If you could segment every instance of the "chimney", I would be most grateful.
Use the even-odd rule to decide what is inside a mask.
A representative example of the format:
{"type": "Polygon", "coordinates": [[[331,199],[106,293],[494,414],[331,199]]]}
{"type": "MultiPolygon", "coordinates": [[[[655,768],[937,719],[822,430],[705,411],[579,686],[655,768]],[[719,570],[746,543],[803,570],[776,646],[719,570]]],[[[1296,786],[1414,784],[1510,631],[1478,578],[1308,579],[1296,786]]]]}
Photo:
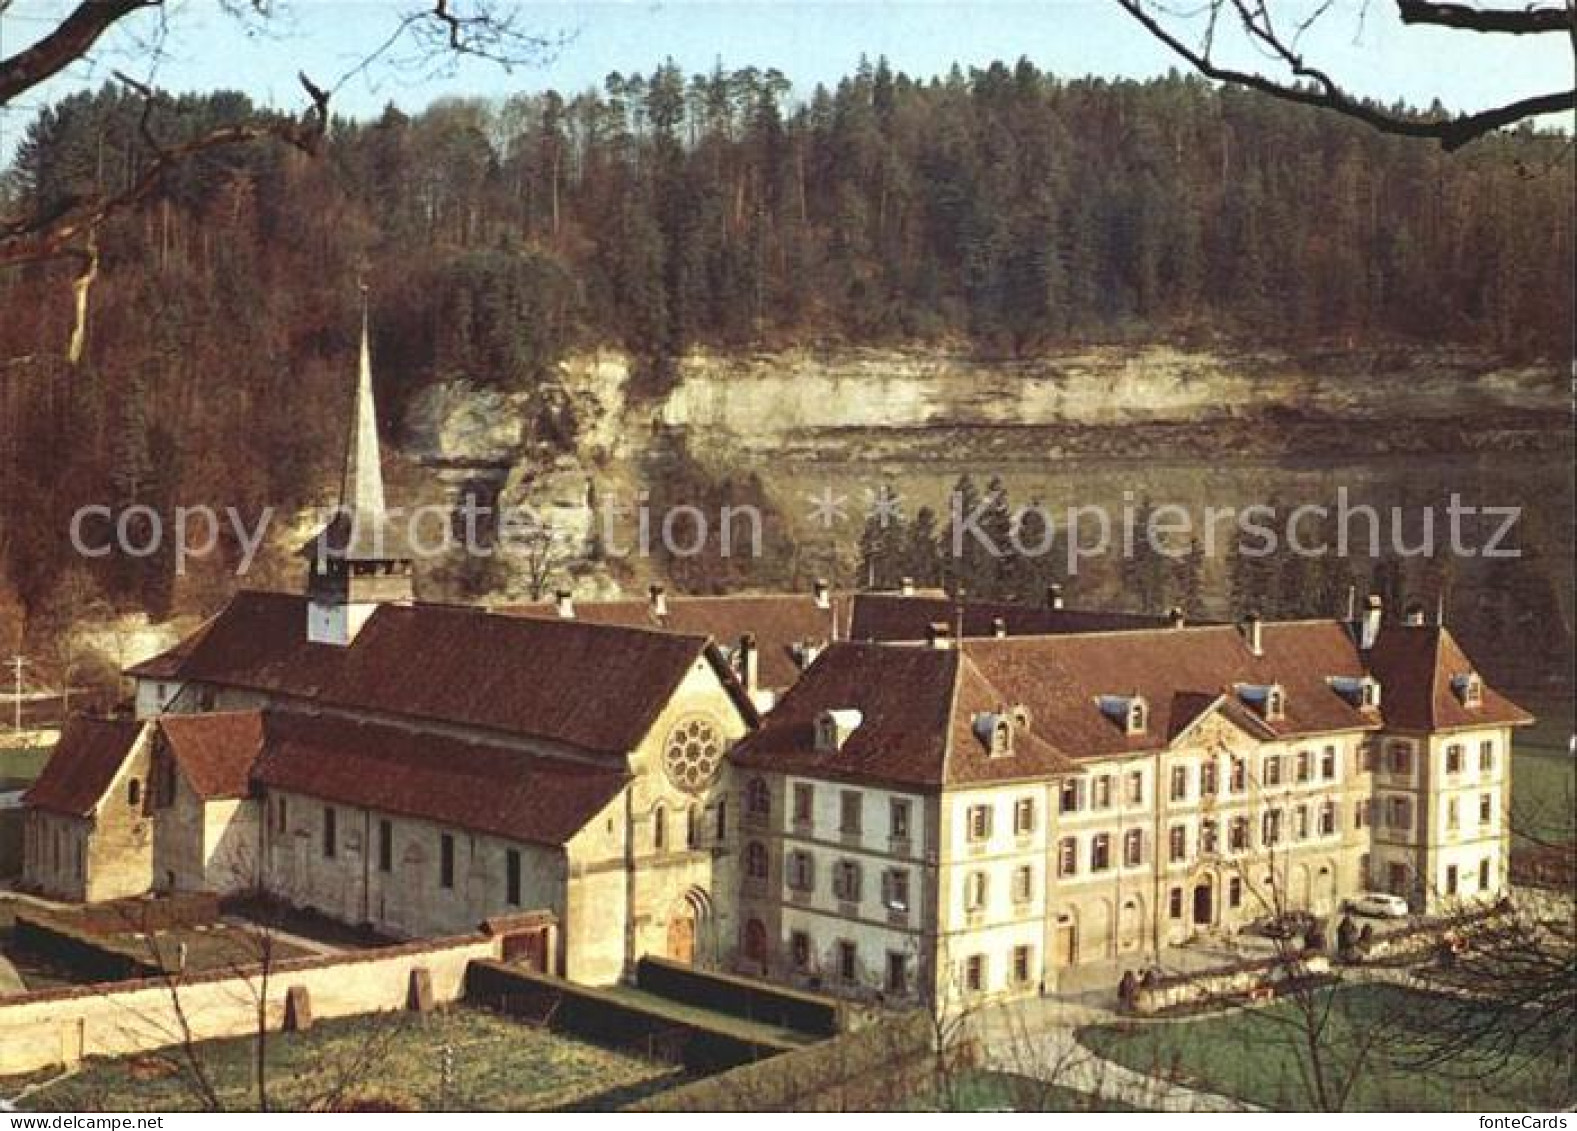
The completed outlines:
{"type": "Polygon", "coordinates": [[[1425,611],[1421,603],[1415,601],[1408,604],[1405,611],[1404,623],[1410,626],[1421,626],[1425,624],[1425,611]]]}
{"type": "Polygon", "coordinates": [[[1186,614],[1182,607],[1178,606],[1172,606],[1168,612],[1168,620],[1171,627],[1175,629],[1180,629],[1186,627],[1186,614]]]}
{"type": "Polygon", "coordinates": [[[576,615],[571,591],[567,589],[560,589],[555,592],[555,605],[557,616],[563,619],[574,619],[576,615]]]}
{"type": "Polygon", "coordinates": [[[1000,639],[1007,637],[1007,626],[1005,618],[997,616],[992,618],[991,624],[993,636],[1000,639]]]}
{"type": "Polygon", "coordinates": [[[744,633],[740,639],[736,655],[737,673],[748,695],[754,695],[759,687],[759,652],[756,638],[753,633],[744,633]]]}
{"type": "Polygon", "coordinates": [[[1046,597],[1046,608],[1054,610],[1061,610],[1064,606],[1063,587],[1059,584],[1053,583],[1047,586],[1046,597]]]}
{"type": "Polygon", "coordinates": [[[1247,645],[1252,654],[1256,656],[1263,655],[1262,619],[1258,611],[1250,611],[1245,617],[1241,626],[1241,630],[1247,645]]]}
{"type": "Polygon", "coordinates": [[[927,629],[927,641],[932,648],[945,650],[950,647],[951,628],[946,622],[932,622],[927,629]]]}
{"type": "Polygon", "coordinates": [[[660,620],[666,618],[668,611],[664,586],[654,584],[649,587],[649,612],[652,617],[660,620]]]}
{"type": "Polygon", "coordinates": [[[915,595],[915,582],[913,577],[905,576],[900,579],[900,592],[903,597],[911,597],[915,595]]]}
{"type": "Polygon", "coordinates": [[[1383,609],[1381,597],[1377,594],[1370,594],[1366,600],[1366,604],[1360,628],[1359,648],[1363,651],[1368,651],[1373,648],[1381,628],[1383,609]]]}
{"type": "Polygon", "coordinates": [[[812,590],[816,607],[824,610],[830,608],[830,584],[825,578],[818,578],[813,581],[812,590]]]}

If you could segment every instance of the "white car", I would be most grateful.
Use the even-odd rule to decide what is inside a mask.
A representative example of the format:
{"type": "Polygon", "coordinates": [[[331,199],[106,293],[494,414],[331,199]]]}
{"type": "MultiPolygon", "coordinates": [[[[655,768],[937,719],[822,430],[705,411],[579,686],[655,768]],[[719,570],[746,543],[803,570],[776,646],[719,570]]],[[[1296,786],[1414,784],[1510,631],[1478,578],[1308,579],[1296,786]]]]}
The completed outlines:
{"type": "Polygon", "coordinates": [[[1349,910],[1356,914],[1371,917],[1398,919],[1407,917],[1409,910],[1408,902],[1402,897],[1387,893],[1365,892],[1349,900],[1347,905],[1349,910]]]}

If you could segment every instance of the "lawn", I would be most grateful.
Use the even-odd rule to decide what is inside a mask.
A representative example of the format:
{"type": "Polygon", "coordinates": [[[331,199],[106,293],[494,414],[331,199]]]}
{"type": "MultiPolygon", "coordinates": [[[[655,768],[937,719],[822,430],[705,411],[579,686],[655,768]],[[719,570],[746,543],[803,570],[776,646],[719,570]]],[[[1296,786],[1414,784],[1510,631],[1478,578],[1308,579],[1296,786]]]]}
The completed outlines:
{"type": "MultiPolygon", "coordinates": [[[[1433,996],[1384,984],[1338,988],[1330,1031],[1323,1044],[1336,1064],[1351,1056],[1358,1035],[1384,1025],[1374,1054],[1362,1066],[1347,1109],[1359,1111],[1415,1111],[1548,1110],[1573,1103],[1573,1045],[1530,1052],[1489,1075],[1464,1061],[1423,1069],[1406,1066],[1405,1058],[1418,1050],[1433,996]]],[[[1136,1070],[1170,1078],[1273,1110],[1309,1110],[1314,1107],[1301,1076],[1306,1059],[1293,1045],[1302,1032],[1280,1023],[1295,1016],[1292,1004],[1278,1003],[1251,1014],[1242,1012],[1177,1022],[1093,1026],[1078,1031],[1079,1040],[1100,1054],[1136,1070]]]]}
{"type": "Polygon", "coordinates": [[[1546,842],[1561,842],[1573,836],[1573,807],[1577,794],[1577,761],[1567,751],[1573,728],[1573,703],[1569,700],[1531,704],[1528,709],[1538,716],[1533,725],[1515,730],[1513,745],[1515,757],[1512,766],[1513,826],[1520,839],[1531,837],[1546,842]]]}
{"type": "MultiPolygon", "coordinates": [[[[669,1066],[541,1030],[488,1011],[461,1007],[422,1017],[403,1013],[324,1021],[303,1034],[269,1034],[268,1057],[272,1107],[283,1111],[321,1107],[337,1094],[345,1106],[384,1109],[511,1111],[569,1108],[610,1109],[683,1081],[683,1074],[669,1066]]],[[[21,1105],[30,1110],[93,1111],[196,1110],[202,1105],[179,1069],[179,1048],[156,1054],[88,1062],[80,1072],[31,1093],[21,1105]]],[[[226,1110],[254,1110],[257,1105],[252,1080],[253,1040],[239,1039],[204,1043],[196,1050],[226,1110]]],[[[14,1095],[45,1076],[0,1081],[0,1096],[14,1095]]]]}

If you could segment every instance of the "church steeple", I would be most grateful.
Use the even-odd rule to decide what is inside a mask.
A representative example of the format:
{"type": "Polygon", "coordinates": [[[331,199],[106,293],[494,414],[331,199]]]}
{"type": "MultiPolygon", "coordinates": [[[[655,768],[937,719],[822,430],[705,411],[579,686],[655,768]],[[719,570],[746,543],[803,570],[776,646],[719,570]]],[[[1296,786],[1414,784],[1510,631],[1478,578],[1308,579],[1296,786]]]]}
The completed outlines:
{"type": "Polygon", "coordinates": [[[380,604],[412,600],[412,558],[403,527],[391,520],[386,507],[372,379],[367,294],[363,286],[359,365],[348,435],[340,494],[332,519],[301,551],[309,560],[307,587],[308,638],[314,642],[348,645],[380,604]]]}
{"type": "Polygon", "coordinates": [[[362,320],[357,388],[350,421],[350,429],[339,503],[342,509],[350,512],[360,521],[382,524],[385,519],[385,500],[371,370],[367,287],[362,285],[362,320]]]}

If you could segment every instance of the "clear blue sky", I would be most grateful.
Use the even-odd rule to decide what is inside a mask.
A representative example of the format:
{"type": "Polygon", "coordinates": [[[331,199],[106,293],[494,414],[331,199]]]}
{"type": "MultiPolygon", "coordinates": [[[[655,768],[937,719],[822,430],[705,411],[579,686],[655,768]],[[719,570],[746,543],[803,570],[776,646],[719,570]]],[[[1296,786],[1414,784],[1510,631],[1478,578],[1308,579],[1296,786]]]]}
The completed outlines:
{"type": "MultiPolygon", "coordinates": [[[[923,76],[944,72],[955,61],[966,67],[1026,55],[1042,68],[1066,75],[1147,76],[1181,64],[1108,0],[841,2],[697,0],[596,3],[562,1],[521,5],[534,29],[570,38],[549,62],[508,73],[481,61],[465,61],[450,75],[415,74],[387,64],[346,82],[334,98],[338,113],[366,117],[389,101],[413,110],[442,95],[496,96],[551,87],[568,92],[599,84],[610,70],[647,71],[670,55],[687,71],[705,71],[720,57],[725,66],[777,66],[796,84],[796,95],[851,71],[861,54],[888,56],[895,68],[923,76]]],[[[303,103],[294,78],[297,69],[330,86],[389,35],[401,14],[420,0],[276,0],[276,15],[263,25],[222,14],[216,0],[168,0],[167,35],[155,79],[170,90],[241,88],[264,103],[292,109],[303,103]]],[[[1306,53],[1356,89],[1376,97],[1425,103],[1437,96],[1451,108],[1467,108],[1572,84],[1574,63],[1564,36],[1512,37],[1401,27],[1390,0],[1370,0],[1366,20],[1357,18],[1363,0],[1339,1],[1305,41],[1306,53]]],[[[79,65],[0,112],[0,162],[8,158],[21,128],[37,106],[80,85],[102,83],[115,67],[146,77],[151,39],[160,33],[160,17],[150,11],[127,20],[89,63],[79,65]]],[[[51,26],[76,0],[18,0],[0,20],[0,54],[9,55],[51,26]]],[[[1276,0],[1273,10],[1293,24],[1306,0],[1276,0]]]]}

